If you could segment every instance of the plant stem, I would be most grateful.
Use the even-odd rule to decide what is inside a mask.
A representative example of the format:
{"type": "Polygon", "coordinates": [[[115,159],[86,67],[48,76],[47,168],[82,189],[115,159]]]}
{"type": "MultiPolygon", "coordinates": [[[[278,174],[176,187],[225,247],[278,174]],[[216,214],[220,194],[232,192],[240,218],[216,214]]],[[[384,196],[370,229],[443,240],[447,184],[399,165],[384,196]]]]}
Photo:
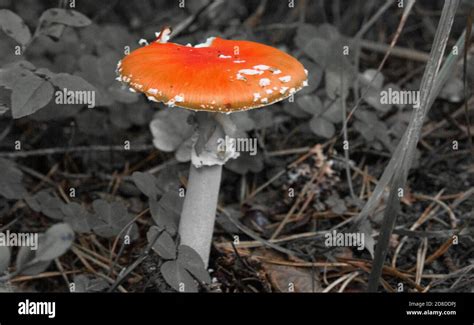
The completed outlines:
{"type": "Polygon", "coordinates": [[[222,165],[195,167],[191,162],[186,194],[181,215],[179,227],[179,232],[181,240],[181,244],[189,246],[195,250],[201,257],[207,269],[212,240],[219,190],[221,179],[222,169],[222,165]]]}

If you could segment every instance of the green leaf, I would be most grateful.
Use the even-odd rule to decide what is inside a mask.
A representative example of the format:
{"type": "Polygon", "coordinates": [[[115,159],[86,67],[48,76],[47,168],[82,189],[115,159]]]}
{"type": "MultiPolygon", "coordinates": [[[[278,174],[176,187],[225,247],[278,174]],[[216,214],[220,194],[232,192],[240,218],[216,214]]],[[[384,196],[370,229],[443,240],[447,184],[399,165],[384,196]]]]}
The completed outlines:
{"type": "Polygon", "coordinates": [[[161,192],[159,188],[157,186],[157,182],[155,176],[149,173],[138,172],[134,172],[132,175],[132,180],[133,180],[135,184],[141,192],[150,198],[152,198],[156,199],[156,198],[161,192]]]}
{"type": "Polygon", "coordinates": [[[324,106],[328,108],[323,112],[322,117],[323,117],[327,120],[333,123],[338,123],[342,122],[343,118],[342,113],[342,102],[340,98],[337,99],[333,101],[327,101],[324,106]]]}
{"type": "Polygon", "coordinates": [[[239,156],[235,159],[232,159],[225,164],[226,168],[236,173],[243,175],[247,174],[249,172],[258,173],[262,171],[264,167],[264,163],[262,154],[258,153],[251,156],[249,152],[241,152],[239,156]]]}
{"type": "Polygon", "coordinates": [[[16,166],[14,162],[4,159],[0,158],[0,196],[3,196],[7,199],[20,199],[26,196],[27,192],[22,183],[23,174],[16,166]]]}
{"type": "Polygon", "coordinates": [[[40,18],[40,22],[53,23],[57,23],[62,24],[67,26],[78,27],[83,27],[87,26],[91,24],[91,20],[87,17],[81,13],[77,11],[68,9],[52,8],[44,11],[40,18]]]}
{"type": "Polygon", "coordinates": [[[363,73],[359,74],[360,81],[365,85],[369,86],[378,90],[380,90],[383,86],[384,80],[385,78],[382,72],[378,73],[377,69],[368,69],[363,72],[363,73]]]}
{"type": "Polygon", "coordinates": [[[109,287],[109,285],[105,279],[101,278],[91,278],[85,275],[80,275],[74,276],[73,281],[75,285],[75,289],[73,292],[77,293],[84,292],[99,292],[109,287]]]}
{"type": "Polygon", "coordinates": [[[40,30],[40,33],[47,36],[51,38],[55,41],[59,41],[59,40],[63,34],[66,27],[65,25],[52,23],[53,24],[47,24],[46,26],[42,26],[40,30]]]}
{"type": "Polygon", "coordinates": [[[63,205],[64,207],[64,202],[59,199],[54,193],[51,193],[47,190],[42,190],[34,195],[34,196],[27,199],[28,204],[34,211],[43,213],[47,217],[57,220],[63,220],[65,216],[62,210],[63,205]]]}
{"type": "Polygon", "coordinates": [[[139,47],[134,36],[130,32],[129,28],[124,24],[117,23],[119,24],[101,24],[99,34],[97,39],[99,39],[102,41],[112,49],[118,51],[123,51],[125,46],[130,46],[130,49],[133,50],[139,47]]]}
{"type": "Polygon", "coordinates": [[[259,130],[265,128],[274,127],[274,121],[275,119],[271,110],[264,110],[255,109],[253,110],[248,111],[249,115],[250,118],[254,121],[255,125],[255,129],[259,130]]]}
{"type": "Polygon", "coordinates": [[[0,26],[5,33],[10,37],[17,41],[17,42],[23,46],[29,42],[31,38],[31,34],[29,29],[26,25],[21,17],[11,11],[3,8],[0,12],[0,26]]]}
{"type": "Polygon", "coordinates": [[[172,234],[174,234],[178,227],[178,222],[181,212],[184,199],[178,195],[175,191],[171,191],[164,194],[158,202],[155,200],[150,199],[150,211],[153,219],[157,226],[165,229],[172,234]]]}
{"type": "Polygon", "coordinates": [[[159,228],[155,226],[152,226],[147,233],[147,238],[149,243],[152,243],[154,241],[152,248],[156,253],[164,259],[176,259],[176,245],[174,241],[169,233],[165,231],[160,232],[159,228]],[[158,236],[158,238],[155,237],[158,236]]]}
{"type": "Polygon", "coordinates": [[[40,273],[47,269],[53,259],[57,258],[64,254],[70,247],[74,239],[74,233],[70,226],[64,223],[60,223],[52,226],[43,234],[38,235],[38,245],[37,250],[33,250],[31,246],[22,246],[18,252],[16,262],[16,268],[24,275],[35,275],[40,273]]]}
{"type": "Polygon", "coordinates": [[[53,94],[54,90],[53,86],[47,81],[33,74],[19,77],[15,83],[12,90],[12,116],[16,119],[32,114],[49,103],[53,94]]]}
{"type": "Polygon", "coordinates": [[[389,111],[391,107],[391,105],[387,104],[383,104],[381,100],[381,90],[376,89],[372,87],[363,90],[364,92],[364,101],[371,106],[377,110],[385,113],[389,111]]]}
{"type": "Polygon", "coordinates": [[[207,283],[211,283],[211,279],[209,274],[205,267],[204,262],[196,251],[190,247],[185,245],[180,245],[178,248],[178,257],[177,261],[197,279],[202,282],[207,283]]]}
{"type": "Polygon", "coordinates": [[[41,206],[39,202],[37,201],[35,196],[27,195],[24,198],[25,201],[29,208],[36,212],[41,212],[41,206]]]}
{"type": "Polygon", "coordinates": [[[52,84],[60,89],[65,89],[75,91],[96,91],[95,87],[87,81],[82,78],[82,77],[65,73],[59,73],[54,75],[53,75],[50,81],[52,84]]]}
{"type": "Polygon", "coordinates": [[[64,223],[60,223],[54,225],[46,231],[44,241],[40,244],[36,253],[35,260],[40,261],[50,261],[61,256],[69,249],[72,244],[74,240],[74,232],[68,224],[64,223]]]}
{"type": "MultiPolygon", "coordinates": [[[[127,225],[133,218],[128,212],[126,208],[122,203],[116,202],[109,203],[104,200],[100,199],[93,202],[93,208],[95,212],[90,218],[89,223],[93,231],[98,235],[102,237],[109,238],[117,236],[127,225]]],[[[134,231],[136,234],[136,226],[134,223],[134,231]]],[[[127,232],[125,230],[123,234],[127,232]]]]}
{"type": "MultiPolygon", "coordinates": [[[[283,111],[290,115],[290,116],[294,117],[298,119],[306,119],[309,117],[308,113],[302,110],[299,105],[298,105],[294,102],[284,101],[283,104],[283,111]]],[[[298,98],[300,97],[299,95],[298,98]]]]}
{"type": "Polygon", "coordinates": [[[6,65],[5,67],[0,69],[0,86],[4,87],[11,90],[19,79],[23,77],[30,76],[34,76],[32,71],[36,67],[28,61],[20,60],[6,65]]]}
{"type": "Polygon", "coordinates": [[[27,74],[34,75],[31,72],[23,69],[19,67],[10,67],[12,68],[0,69],[0,86],[4,87],[11,90],[19,79],[27,74]]]}
{"type": "Polygon", "coordinates": [[[161,266],[160,270],[165,280],[171,287],[180,292],[197,292],[198,288],[196,283],[194,279],[182,265],[176,261],[167,261],[161,266]]]}
{"type": "Polygon", "coordinates": [[[297,32],[294,40],[296,47],[297,45],[300,49],[304,49],[308,43],[310,41],[317,35],[318,31],[318,30],[314,25],[310,24],[302,24],[298,27],[297,32]]]}
{"type": "Polygon", "coordinates": [[[31,71],[33,71],[37,68],[32,63],[26,60],[19,60],[7,64],[6,63],[5,68],[9,69],[12,68],[20,68],[31,71]]]}
{"type": "Polygon", "coordinates": [[[99,106],[110,106],[115,100],[115,99],[108,89],[112,84],[116,84],[116,65],[120,58],[119,54],[112,52],[107,52],[99,57],[91,55],[85,55],[81,56],[78,62],[80,70],[77,74],[92,83],[96,88],[98,93],[97,96],[98,97],[97,101],[99,106]]]}
{"type": "Polygon", "coordinates": [[[344,68],[331,66],[333,67],[326,69],[325,75],[325,79],[326,93],[330,99],[334,99],[342,97],[344,100],[348,96],[350,87],[352,82],[352,77],[351,70],[347,69],[348,70],[343,70],[341,78],[341,73],[340,69],[346,69],[344,68]],[[343,84],[343,88],[341,87],[343,84]]]}
{"type": "Polygon", "coordinates": [[[81,77],[76,75],[72,75],[67,73],[58,73],[51,76],[50,82],[62,92],[65,88],[69,93],[70,91],[74,92],[72,96],[76,103],[84,103],[84,98],[82,98],[85,92],[93,93],[95,102],[96,107],[98,103],[102,103],[102,98],[100,93],[97,88],[81,77]]]}
{"type": "Polygon", "coordinates": [[[296,102],[299,107],[300,108],[304,111],[312,115],[318,115],[322,113],[323,111],[323,106],[320,99],[316,96],[304,95],[302,96],[298,96],[296,102]]]}
{"type": "Polygon", "coordinates": [[[109,51],[103,54],[99,57],[91,55],[84,55],[80,58],[78,63],[81,70],[81,76],[84,76],[86,80],[89,80],[95,84],[107,88],[113,84],[117,84],[116,77],[116,66],[121,57],[117,53],[109,51]]]}
{"type": "MultiPolygon", "coordinates": [[[[52,261],[34,261],[36,251],[27,246],[22,246],[19,250],[17,255],[16,262],[16,269],[20,271],[20,274],[25,275],[35,275],[40,273],[47,269],[51,262],[52,261]]],[[[41,243],[41,239],[39,238],[39,242],[41,243]]]]}
{"type": "Polygon", "coordinates": [[[167,152],[171,152],[177,150],[184,141],[190,138],[193,133],[193,127],[186,122],[191,113],[187,110],[181,109],[173,109],[171,110],[163,110],[158,112],[150,124],[150,129],[153,136],[153,145],[160,150],[167,152]]]}
{"type": "Polygon", "coordinates": [[[254,120],[249,117],[249,115],[248,111],[239,111],[241,112],[236,112],[230,115],[230,119],[234,122],[238,130],[241,131],[245,132],[253,130],[255,128],[255,124],[254,120]]]}
{"type": "Polygon", "coordinates": [[[73,230],[79,233],[89,233],[91,229],[90,228],[88,220],[90,219],[90,213],[81,205],[75,202],[69,202],[71,203],[61,205],[61,212],[65,215],[64,221],[71,225],[73,230]]]}
{"type": "Polygon", "coordinates": [[[315,116],[310,120],[309,125],[311,129],[315,134],[324,138],[331,138],[335,133],[335,128],[332,122],[331,122],[322,117],[315,116]]]}
{"type": "Polygon", "coordinates": [[[305,44],[301,48],[305,54],[309,57],[315,62],[323,67],[327,65],[328,60],[328,56],[331,54],[329,50],[331,46],[331,42],[324,38],[316,37],[310,40],[305,44]]]}

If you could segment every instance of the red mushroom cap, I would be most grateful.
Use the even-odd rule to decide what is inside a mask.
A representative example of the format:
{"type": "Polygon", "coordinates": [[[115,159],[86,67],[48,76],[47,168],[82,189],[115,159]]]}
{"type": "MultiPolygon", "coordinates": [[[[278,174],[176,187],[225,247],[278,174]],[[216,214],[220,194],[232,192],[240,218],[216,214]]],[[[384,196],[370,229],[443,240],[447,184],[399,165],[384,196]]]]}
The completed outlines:
{"type": "Polygon", "coordinates": [[[272,47],[250,41],[234,40],[226,40],[219,38],[209,38],[207,42],[193,47],[170,43],[155,42],[133,51],[118,64],[119,80],[128,83],[132,90],[145,93],[150,100],[163,102],[170,106],[177,106],[190,109],[218,112],[235,112],[265,106],[288,97],[307,85],[307,72],[298,60],[284,52],[272,47]]]}

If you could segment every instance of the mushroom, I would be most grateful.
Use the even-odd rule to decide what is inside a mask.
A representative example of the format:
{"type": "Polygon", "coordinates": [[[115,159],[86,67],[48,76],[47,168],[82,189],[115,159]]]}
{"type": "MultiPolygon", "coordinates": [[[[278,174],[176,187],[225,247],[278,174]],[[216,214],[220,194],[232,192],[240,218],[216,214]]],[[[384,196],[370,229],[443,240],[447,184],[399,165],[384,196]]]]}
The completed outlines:
{"type": "Polygon", "coordinates": [[[289,97],[307,84],[307,72],[298,60],[286,53],[275,48],[254,42],[242,40],[227,40],[216,37],[207,38],[207,42],[193,46],[166,42],[171,31],[166,27],[158,36],[157,40],[130,53],[118,65],[119,80],[126,83],[135,91],[144,93],[149,100],[164,103],[170,107],[176,106],[196,111],[195,118],[197,127],[191,154],[191,161],[187,189],[179,224],[180,243],[192,247],[201,257],[207,267],[209,258],[223,164],[229,159],[236,158],[239,154],[227,148],[223,151],[215,144],[227,135],[235,135],[236,127],[225,113],[237,112],[270,105],[289,97]]]}

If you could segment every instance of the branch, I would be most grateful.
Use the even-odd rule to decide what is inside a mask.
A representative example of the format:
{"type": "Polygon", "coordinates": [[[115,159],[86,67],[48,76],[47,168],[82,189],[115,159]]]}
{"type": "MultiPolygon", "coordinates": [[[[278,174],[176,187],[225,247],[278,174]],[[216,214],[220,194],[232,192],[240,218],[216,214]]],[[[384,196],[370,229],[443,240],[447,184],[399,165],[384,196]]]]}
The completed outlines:
{"type": "Polygon", "coordinates": [[[0,157],[7,158],[22,158],[34,156],[43,156],[47,155],[68,153],[75,152],[84,152],[99,151],[97,152],[105,151],[103,152],[112,151],[127,151],[134,152],[154,150],[154,146],[149,144],[141,144],[139,145],[134,145],[127,149],[122,145],[104,145],[82,146],[63,148],[59,147],[55,148],[49,148],[33,150],[26,151],[6,152],[0,152],[0,157]]]}

